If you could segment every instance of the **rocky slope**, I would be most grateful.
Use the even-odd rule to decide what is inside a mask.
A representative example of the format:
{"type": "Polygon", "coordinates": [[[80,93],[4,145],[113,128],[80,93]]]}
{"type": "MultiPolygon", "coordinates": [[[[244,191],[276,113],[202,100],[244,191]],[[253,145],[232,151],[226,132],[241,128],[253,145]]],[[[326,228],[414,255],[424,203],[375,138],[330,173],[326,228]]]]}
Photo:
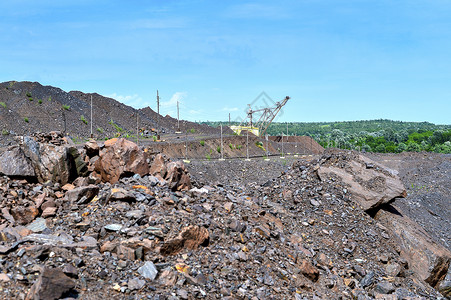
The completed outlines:
{"type": "Polygon", "coordinates": [[[0,288],[4,299],[45,299],[64,298],[97,299],[108,297],[115,299],[359,299],[440,299],[439,290],[449,295],[449,264],[451,255],[447,249],[431,240],[415,223],[398,212],[394,217],[388,209],[392,197],[403,197],[404,191],[398,179],[390,170],[353,152],[330,152],[310,161],[300,160],[288,165],[272,162],[273,170],[265,173],[264,162],[219,162],[213,166],[211,161],[197,162],[187,168],[180,162],[170,162],[161,155],[151,156],[132,143],[121,139],[112,140],[100,146],[94,142],[87,143],[83,151],[75,153],[61,136],[39,140],[23,138],[20,145],[0,154],[3,176],[0,180],[1,215],[0,220],[0,288]],[[414,245],[427,246],[427,257],[415,256],[414,245]],[[239,177],[243,171],[254,172],[254,177],[247,176],[239,177]],[[218,172],[202,171],[207,165],[218,172]],[[275,168],[283,171],[276,176],[275,168]],[[217,176],[218,180],[210,180],[211,176],[217,176]],[[42,143],[51,139],[53,144],[42,143]],[[403,226],[399,233],[396,226],[403,226]]]}
{"type": "MultiPolygon", "coordinates": [[[[93,135],[98,138],[113,137],[119,133],[122,137],[131,134],[136,135],[136,120],[138,115],[139,127],[146,130],[157,129],[157,121],[156,114],[149,107],[139,110],[123,104],[111,98],[105,97],[96,93],[85,93],[78,91],[67,92],[55,87],[42,85],[37,82],[22,82],[11,81],[0,83],[0,127],[2,131],[1,140],[5,141],[9,136],[29,134],[37,132],[64,131],[74,138],[81,139],[89,137],[91,125],[90,115],[91,109],[90,105],[92,96],[93,104],[93,135]]],[[[163,133],[173,133],[176,129],[177,120],[167,116],[160,116],[161,121],[159,130],[163,133]]],[[[194,129],[196,133],[219,133],[219,130],[204,125],[188,122],[185,127],[189,129],[194,129]]]]}

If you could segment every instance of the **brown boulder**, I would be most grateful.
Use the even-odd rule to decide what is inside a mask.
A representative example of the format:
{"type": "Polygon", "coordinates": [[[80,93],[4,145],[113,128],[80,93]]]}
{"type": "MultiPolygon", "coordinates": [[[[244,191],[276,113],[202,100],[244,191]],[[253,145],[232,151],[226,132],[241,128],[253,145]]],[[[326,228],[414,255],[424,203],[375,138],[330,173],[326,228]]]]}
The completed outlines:
{"type": "Polygon", "coordinates": [[[39,211],[36,207],[32,206],[26,207],[19,206],[11,209],[11,215],[12,215],[14,219],[18,224],[25,225],[31,222],[38,216],[39,212],[39,211]]]}
{"type": "Polygon", "coordinates": [[[143,176],[149,174],[149,167],[146,160],[146,153],[139,149],[139,147],[134,143],[122,138],[115,138],[105,142],[104,148],[100,151],[99,158],[96,162],[95,167],[95,171],[100,174],[101,177],[104,182],[116,183],[121,177],[136,174],[143,176]]]}
{"type": "Polygon", "coordinates": [[[418,224],[409,218],[402,215],[402,211],[394,205],[390,205],[385,208],[380,210],[376,213],[375,218],[391,231],[396,243],[400,245],[401,251],[401,256],[408,261],[410,269],[414,271],[416,275],[419,279],[423,280],[433,287],[438,288],[446,276],[449,270],[451,259],[451,252],[447,249],[434,241],[418,224]]]}
{"type": "Polygon", "coordinates": [[[86,151],[86,155],[91,158],[92,157],[99,155],[99,151],[100,147],[99,146],[95,140],[92,139],[85,143],[84,148],[86,151]]]}
{"type": "Polygon", "coordinates": [[[70,278],[62,271],[58,269],[44,268],[41,273],[41,274],[36,282],[32,287],[27,295],[26,299],[31,300],[35,299],[48,300],[58,299],[65,293],[76,287],[75,281],[70,278]]]}
{"type": "Polygon", "coordinates": [[[82,204],[87,203],[93,199],[98,193],[99,191],[99,187],[95,185],[90,185],[88,186],[84,186],[75,188],[66,192],[66,196],[69,201],[71,202],[75,202],[79,201],[82,197],[85,197],[85,199],[82,204]]]}
{"type": "Polygon", "coordinates": [[[188,173],[185,166],[181,160],[176,162],[171,162],[167,164],[167,173],[165,178],[169,183],[169,187],[173,190],[178,190],[178,191],[191,189],[191,181],[188,173]]]}
{"type": "Polygon", "coordinates": [[[315,267],[308,261],[306,259],[302,259],[298,264],[299,269],[302,274],[309,279],[313,281],[317,281],[319,276],[319,270],[315,267]]]}
{"type": "Polygon", "coordinates": [[[176,254],[185,248],[193,250],[198,248],[201,245],[208,246],[209,238],[209,233],[207,229],[203,227],[191,225],[183,229],[180,233],[176,238],[164,243],[160,249],[160,253],[165,256],[174,255],[176,254]]]}
{"type": "Polygon", "coordinates": [[[407,195],[404,186],[398,176],[392,171],[361,155],[359,155],[354,158],[346,159],[336,158],[333,162],[327,161],[321,165],[317,171],[318,175],[322,181],[327,181],[332,177],[339,176],[342,182],[349,186],[349,191],[356,202],[365,210],[373,209],[381,205],[389,202],[398,197],[404,197],[407,195]]]}
{"type": "Polygon", "coordinates": [[[150,169],[150,173],[151,175],[155,175],[159,174],[163,179],[166,176],[167,170],[166,168],[164,156],[161,154],[157,154],[154,159],[151,165],[150,169]]]}

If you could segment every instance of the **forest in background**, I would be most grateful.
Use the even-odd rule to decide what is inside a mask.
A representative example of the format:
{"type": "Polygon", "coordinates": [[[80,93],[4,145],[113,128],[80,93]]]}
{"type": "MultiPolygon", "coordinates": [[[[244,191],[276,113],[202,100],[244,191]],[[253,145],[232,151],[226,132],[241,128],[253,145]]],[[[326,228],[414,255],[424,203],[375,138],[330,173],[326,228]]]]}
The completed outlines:
{"type": "MultiPolygon", "coordinates": [[[[275,122],[270,125],[267,132],[270,135],[303,135],[310,136],[325,148],[334,147],[344,149],[349,149],[369,152],[390,153],[398,153],[406,151],[415,152],[425,151],[430,152],[447,153],[451,153],[451,125],[438,125],[427,122],[406,122],[381,119],[377,120],[334,122],[317,122],[313,123],[293,122],[283,123],[279,122],[275,122]]],[[[207,121],[202,123],[215,127],[222,125],[227,126],[229,122],[211,122],[207,121]]],[[[233,122],[229,125],[240,125],[233,122]]]]}

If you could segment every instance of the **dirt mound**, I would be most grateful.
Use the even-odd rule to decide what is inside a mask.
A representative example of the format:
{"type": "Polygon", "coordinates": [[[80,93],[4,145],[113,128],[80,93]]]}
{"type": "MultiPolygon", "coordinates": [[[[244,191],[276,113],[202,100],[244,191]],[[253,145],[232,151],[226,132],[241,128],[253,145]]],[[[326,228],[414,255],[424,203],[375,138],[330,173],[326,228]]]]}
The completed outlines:
{"type": "MultiPolygon", "coordinates": [[[[126,136],[131,135],[136,135],[137,115],[139,120],[139,128],[150,131],[152,128],[157,129],[157,115],[149,108],[138,110],[123,104],[111,98],[105,97],[96,93],[85,93],[78,91],[66,92],[58,88],[50,86],[44,86],[36,82],[19,82],[11,81],[0,83],[0,125],[2,132],[0,143],[5,144],[5,140],[11,140],[13,135],[30,135],[36,132],[60,131],[68,134],[76,140],[90,137],[91,123],[90,117],[91,111],[91,96],[93,105],[93,133],[96,138],[110,138],[116,135],[126,136]]],[[[168,116],[164,117],[160,116],[160,133],[174,133],[177,129],[177,120],[168,116]]],[[[197,133],[219,134],[220,130],[204,125],[188,122],[185,127],[197,133]]]]}

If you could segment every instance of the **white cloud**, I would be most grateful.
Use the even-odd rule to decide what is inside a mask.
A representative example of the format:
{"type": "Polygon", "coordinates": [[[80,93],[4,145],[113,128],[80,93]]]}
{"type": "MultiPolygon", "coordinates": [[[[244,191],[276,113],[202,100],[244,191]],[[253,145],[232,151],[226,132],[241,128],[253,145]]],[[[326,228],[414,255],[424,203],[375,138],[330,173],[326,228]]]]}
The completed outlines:
{"type": "Polygon", "coordinates": [[[202,113],[200,110],[189,110],[189,114],[192,115],[198,115],[202,113]]]}
{"type": "Polygon", "coordinates": [[[160,101],[160,106],[163,107],[176,107],[178,102],[182,103],[182,101],[187,95],[187,93],[185,92],[177,92],[173,94],[169,101],[161,102],[160,101]]]}
{"type": "Polygon", "coordinates": [[[105,96],[111,98],[112,98],[124,104],[131,106],[135,108],[139,108],[143,107],[143,103],[144,103],[143,99],[138,95],[137,94],[131,95],[119,95],[115,93],[108,95],[105,96]]]}
{"type": "Polygon", "coordinates": [[[223,110],[222,111],[234,112],[240,110],[236,107],[228,108],[230,107],[225,107],[221,109],[223,110]]]}

